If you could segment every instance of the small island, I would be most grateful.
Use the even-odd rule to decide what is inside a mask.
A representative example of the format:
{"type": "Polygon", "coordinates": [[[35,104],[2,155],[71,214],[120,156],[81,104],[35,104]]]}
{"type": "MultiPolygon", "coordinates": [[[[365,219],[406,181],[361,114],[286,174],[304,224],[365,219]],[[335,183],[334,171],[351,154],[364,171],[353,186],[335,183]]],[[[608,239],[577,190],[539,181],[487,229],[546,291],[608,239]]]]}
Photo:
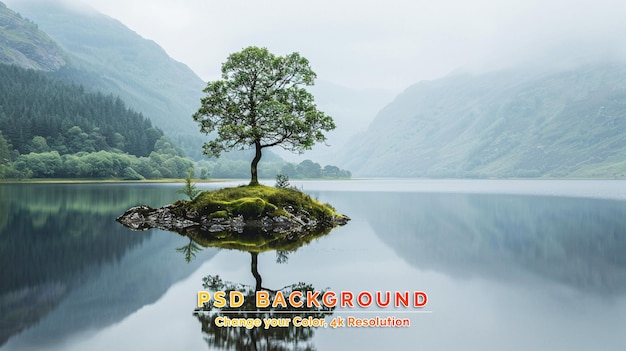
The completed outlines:
{"type": "Polygon", "coordinates": [[[181,200],[160,208],[153,208],[144,205],[131,208],[116,220],[132,230],[146,230],[154,228],[177,232],[189,237],[203,246],[245,249],[256,247],[256,252],[272,249],[284,240],[289,241],[296,238],[309,237],[313,238],[324,234],[334,227],[346,224],[350,219],[346,216],[337,213],[331,205],[321,203],[301,191],[291,188],[275,188],[262,185],[250,185],[202,192],[192,200],[181,200]]]}

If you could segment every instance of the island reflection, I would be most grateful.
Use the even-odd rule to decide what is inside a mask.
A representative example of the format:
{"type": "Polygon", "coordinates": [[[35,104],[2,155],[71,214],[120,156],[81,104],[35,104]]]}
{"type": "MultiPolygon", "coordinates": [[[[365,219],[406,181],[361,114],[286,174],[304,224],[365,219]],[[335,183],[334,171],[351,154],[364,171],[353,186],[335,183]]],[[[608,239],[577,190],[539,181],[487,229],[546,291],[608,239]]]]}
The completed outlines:
{"type": "Polygon", "coordinates": [[[316,350],[312,341],[316,327],[294,325],[293,320],[298,317],[302,320],[321,319],[332,315],[335,307],[328,307],[321,303],[321,297],[326,290],[319,291],[310,284],[302,282],[291,284],[278,289],[273,289],[263,286],[263,280],[258,268],[258,255],[265,252],[276,251],[276,263],[287,263],[289,255],[317,238],[327,235],[333,228],[315,229],[297,233],[286,233],[282,235],[269,234],[260,230],[247,230],[241,233],[231,232],[213,233],[189,228],[178,233],[189,237],[189,243],[177,249],[184,257],[187,262],[193,259],[197,253],[205,247],[213,247],[250,252],[250,271],[255,280],[255,286],[221,280],[220,275],[208,275],[203,278],[203,288],[210,292],[224,291],[227,297],[233,291],[240,292],[244,298],[243,306],[231,307],[230,301],[226,298],[226,306],[219,308],[215,306],[213,298],[202,307],[195,309],[193,314],[200,322],[204,338],[210,347],[228,350],[316,350]],[[255,298],[258,291],[266,292],[270,301],[274,301],[278,293],[288,297],[292,292],[298,291],[302,293],[304,302],[308,292],[321,292],[317,297],[319,307],[314,304],[310,306],[305,302],[302,307],[285,306],[267,307],[257,307],[255,298]],[[216,321],[247,319],[246,320],[258,319],[262,321],[266,319],[275,319],[285,322],[280,325],[266,328],[264,324],[258,327],[234,326],[217,326],[216,321]]]}

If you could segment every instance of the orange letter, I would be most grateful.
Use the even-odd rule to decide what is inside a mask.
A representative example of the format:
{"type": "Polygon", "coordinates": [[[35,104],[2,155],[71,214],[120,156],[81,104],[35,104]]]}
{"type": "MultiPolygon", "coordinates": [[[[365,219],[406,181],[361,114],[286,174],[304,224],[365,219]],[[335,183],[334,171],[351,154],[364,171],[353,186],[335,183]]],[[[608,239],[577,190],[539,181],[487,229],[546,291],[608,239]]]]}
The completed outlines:
{"type": "Polygon", "coordinates": [[[268,307],[269,305],[269,295],[267,291],[257,291],[256,294],[256,307],[268,307]]]}
{"type": "Polygon", "coordinates": [[[303,303],[302,298],[302,292],[300,291],[293,291],[289,296],[289,304],[292,306],[297,308],[302,307],[303,303]],[[296,301],[295,297],[298,297],[298,301],[296,301]]]}
{"type": "Polygon", "coordinates": [[[282,291],[278,291],[272,304],[272,307],[276,308],[279,304],[282,307],[286,308],[287,306],[287,304],[283,294],[282,291]]]}
{"type": "Polygon", "coordinates": [[[387,307],[390,303],[390,292],[388,291],[385,292],[385,296],[386,296],[385,302],[382,302],[381,296],[382,294],[379,290],[376,294],[377,300],[377,305],[380,307],[387,307]]]}
{"type": "Polygon", "coordinates": [[[325,293],[324,293],[322,298],[323,302],[326,307],[335,307],[337,303],[336,295],[333,291],[329,291],[325,293]]]}
{"type": "Polygon", "coordinates": [[[315,306],[317,307],[321,307],[319,302],[318,299],[320,292],[318,291],[310,292],[312,291],[307,291],[307,307],[311,307],[315,306]]]}
{"type": "Polygon", "coordinates": [[[354,298],[353,293],[349,291],[342,291],[341,294],[341,307],[354,307],[352,299],[354,298]]]}

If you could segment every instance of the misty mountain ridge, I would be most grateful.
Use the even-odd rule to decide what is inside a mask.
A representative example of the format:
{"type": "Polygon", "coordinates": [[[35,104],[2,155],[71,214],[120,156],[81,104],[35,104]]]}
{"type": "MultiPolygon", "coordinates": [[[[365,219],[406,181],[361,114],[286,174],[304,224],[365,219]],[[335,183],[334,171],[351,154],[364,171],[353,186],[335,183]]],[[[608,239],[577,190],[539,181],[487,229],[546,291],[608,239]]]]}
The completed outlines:
{"type": "Polygon", "coordinates": [[[62,49],[45,33],[39,30],[37,25],[23,18],[18,14],[6,7],[4,3],[0,2],[0,36],[3,40],[0,46],[0,63],[13,64],[26,68],[47,71],[53,71],[58,69],[66,64],[66,59],[62,49]]]}
{"type": "Polygon", "coordinates": [[[358,176],[433,177],[595,177],[611,178],[626,176],[626,63],[613,61],[589,63],[574,68],[565,67],[551,71],[519,68],[481,74],[457,74],[431,81],[424,81],[411,86],[379,113],[366,132],[354,137],[339,157],[342,166],[350,169],[358,176]]]}

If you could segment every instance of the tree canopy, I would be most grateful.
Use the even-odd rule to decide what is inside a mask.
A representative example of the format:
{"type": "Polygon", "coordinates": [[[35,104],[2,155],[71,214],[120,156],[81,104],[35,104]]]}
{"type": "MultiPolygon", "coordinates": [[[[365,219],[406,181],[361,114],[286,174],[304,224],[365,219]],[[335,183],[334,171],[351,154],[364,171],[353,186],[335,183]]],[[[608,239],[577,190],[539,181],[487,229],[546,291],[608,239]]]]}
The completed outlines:
{"type": "Polygon", "coordinates": [[[208,134],[215,131],[218,133],[214,139],[204,144],[204,153],[210,157],[218,157],[222,152],[237,149],[255,148],[255,155],[251,164],[251,185],[258,184],[257,166],[262,156],[262,148],[280,146],[289,151],[301,153],[310,148],[317,142],[324,142],[326,138],[323,132],[333,130],[335,126],[333,119],[317,109],[312,95],[303,86],[313,86],[316,75],[312,70],[307,59],[294,52],[285,56],[275,56],[265,48],[249,47],[239,52],[231,54],[222,66],[222,79],[208,83],[204,91],[207,95],[201,99],[201,107],[193,116],[194,120],[199,123],[201,132],[208,134]]]}

